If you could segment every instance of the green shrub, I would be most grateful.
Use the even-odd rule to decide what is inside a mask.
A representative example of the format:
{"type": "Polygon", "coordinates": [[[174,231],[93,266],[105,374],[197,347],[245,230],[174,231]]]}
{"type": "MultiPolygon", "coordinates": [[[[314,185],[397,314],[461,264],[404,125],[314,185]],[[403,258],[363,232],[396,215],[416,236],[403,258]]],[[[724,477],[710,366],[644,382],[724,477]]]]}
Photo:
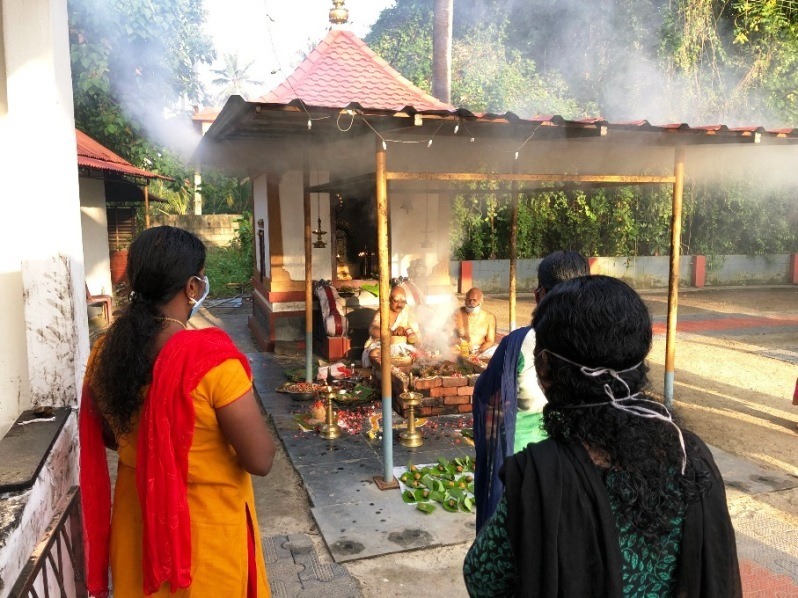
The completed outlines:
{"type": "Polygon", "coordinates": [[[215,248],[208,248],[206,260],[206,273],[211,284],[210,296],[216,298],[233,297],[242,291],[246,292],[251,291],[251,279],[254,261],[253,246],[252,214],[245,211],[241,218],[237,220],[239,226],[236,236],[227,247],[215,248]]]}
{"type": "Polygon", "coordinates": [[[221,247],[219,248],[208,248],[206,260],[206,273],[211,284],[210,296],[214,298],[231,297],[240,293],[242,288],[246,291],[251,290],[250,279],[252,272],[252,263],[247,254],[233,247],[221,247]]]}

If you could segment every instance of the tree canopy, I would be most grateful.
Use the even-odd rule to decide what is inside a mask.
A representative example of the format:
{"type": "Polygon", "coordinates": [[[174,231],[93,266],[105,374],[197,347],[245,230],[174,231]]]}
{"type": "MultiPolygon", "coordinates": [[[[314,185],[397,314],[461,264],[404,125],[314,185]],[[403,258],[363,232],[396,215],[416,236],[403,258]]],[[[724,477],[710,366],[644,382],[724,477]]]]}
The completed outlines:
{"type": "MultiPolygon", "coordinates": [[[[722,122],[731,125],[797,126],[798,117],[798,4],[789,0],[474,0],[455,2],[452,71],[452,104],[475,111],[514,112],[523,117],[556,113],[568,118],[599,116],[612,120],[647,119],[654,123],[687,122],[694,125],[722,122]]],[[[522,198],[519,204],[518,256],[533,257],[567,247],[591,255],[655,255],[667,253],[671,191],[630,187],[589,191],[550,191],[522,198]]],[[[689,184],[685,191],[683,251],[710,253],[777,253],[798,250],[798,217],[795,190],[765,191],[752,185],[716,183],[712,185],[689,184]]],[[[366,40],[372,48],[420,88],[430,91],[433,0],[397,0],[395,6],[382,12],[366,40]]],[[[459,195],[453,202],[452,255],[461,259],[507,258],[510,229],[509,195],[500,192],[459,195]]]]}
{"type": "MultiPolygon", "coordinates": [[[[523,115],[545,112],[552,99],[566,103],[560,113],[567,117],[589,112],[615,120],[643,118],[658,122],[682,121],[697,124],[712,122],[793,125],[798,123],[798,90],[794,83],[798,74],[798,3],[787,0],[525,0],[474,0],[454,3],[453,103],[468,108],[486,105],[491,109],[510,110],[523,115]],[[508,65],[516,79],[536,80],[546,94],[532,99],[499,91],[507,86],[501,77],[484,86],[474,83],[474,71],[495,69],[500,62],[508,65]],[[470,65],[470,69],[459,68],[457,63],[470,65]]],[[[382,12],[366,40],[374,50],[417,85],[430,90],[433,0],[397,0],[395,6],[382,12]]]]}
{"type": "Polygon", "coordinates": [[[212,73],[217,76],[212,80],[212,84],[222,89],[217,96],[221,103],[225,102],[230,95],[240,95],[246,99],[249,95],[249,91],[252,87],[262,85],[261,81],[253,80],[250,75],[249,70],[255,62],[252,61],[245,65],[239,64],[239,56],[232,54],[226,54],[223,56],[224,66],[220,69],[212,69],[212,73]]]}
{"type": "Polygon", "coordinates": [[[179,156],[180,140],[190,133],[186,116],[192,105],[204,99],[204,90],[196,75],[198,63],[208,63],[215,57],[211,39],[201,30],[205,17],[201,0],[70,0],[68,7],[71,57],[76,126],[136,165],[176,178],[173,185],[178,191],[189,177],[188,169],[179,156]]]}

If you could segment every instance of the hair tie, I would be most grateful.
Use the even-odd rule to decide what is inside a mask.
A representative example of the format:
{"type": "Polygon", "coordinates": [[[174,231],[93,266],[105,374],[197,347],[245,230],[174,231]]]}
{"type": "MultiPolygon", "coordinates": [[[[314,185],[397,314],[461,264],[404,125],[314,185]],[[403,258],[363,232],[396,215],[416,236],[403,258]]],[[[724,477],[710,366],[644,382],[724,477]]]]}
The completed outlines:
{"type": "Polygon", "coordinates": [[[657,419],[673,426],[676,430],[683,455],[682,459],[681,474],[685,474],[687,459],[686,449],[683,434],[681,430],[672,419],[672,415],[665,406],[658,402],[640,397],[640,392],[632,394],[629,385],[623,380],[619,374],[634,370],[641,365],[642,361],[628,368],[617,370],[604,366],[590,367],[579,364],[547,349],[542,350],[577,367],[584,376],[594,378],[606,374],[621,383],[626,388],[626,396],[616,398],[609,383],[603,383],[604,394],[609,398],[609,401],[577,405],[564,405],[563,408],[578,409],[609,405],[618,410],[645,419],[657,419]],[[651,405],[649,406],[638,404],[626,405],[625,402],[630,400],[651,405]]]}
{"type": "Polygon", "coordinates": [[[130,303],[138,305],[142,305],[150,302],[144,295],[138,292],[132,291],[129,295],[129,299],[130,303]]]}

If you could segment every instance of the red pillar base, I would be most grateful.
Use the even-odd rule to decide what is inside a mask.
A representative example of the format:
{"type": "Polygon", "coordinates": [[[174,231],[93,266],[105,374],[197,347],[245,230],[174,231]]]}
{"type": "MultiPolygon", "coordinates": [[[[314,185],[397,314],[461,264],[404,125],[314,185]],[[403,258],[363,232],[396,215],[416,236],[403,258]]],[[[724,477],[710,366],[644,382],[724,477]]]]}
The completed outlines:
{"type": "Polygon", "coordinates": [[[706,276],[706,257],[701,255],[695,255],[692,260],[691,277],[691,286],[698,288],[702,288],[705,286],[706,276]]]}
{"type": "Polygon", "coordinates": [[[789,277],[788,282],[791,284],[798,284],[798,253],[792,253],[789,257],[789,277]]]}
{"type": "Polygon", "coordinates": [[[464,294],[473,287],[473,263],[470,261],[461,261],[459,286],[458,293],[464,294]]]}
{"type": "Polygon", "coordinates": [[[332,362],[347,359],[350,348],[350,339],[347,337],[326,337],[324,342],[323,351],[328,361],[332,362]]]}

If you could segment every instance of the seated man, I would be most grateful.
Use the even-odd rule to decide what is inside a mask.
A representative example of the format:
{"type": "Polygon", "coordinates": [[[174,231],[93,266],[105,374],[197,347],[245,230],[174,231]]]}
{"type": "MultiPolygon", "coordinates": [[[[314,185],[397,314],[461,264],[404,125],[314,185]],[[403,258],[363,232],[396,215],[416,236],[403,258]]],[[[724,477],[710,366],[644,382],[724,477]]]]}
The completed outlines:
{"type": "MultiPolygon", "coordinates": [[[[410,357],[416,352],[414,347],[419,341],[418,325],[407,302],[405,290],[400,286],[393,286],[389,298],[389,322],[391,333],[391,357],[410,357]]],[[[363,359],[363,367],[369,367],[373,363],[379,364],[381,359],[380,322],[380,315],[378,310],[370,326],[370,336],[364,348],[363,359]]]]}
{"type": "Polygon", "coordinates": [[[466,293],[465,305],[457,310],[454,317],[455,342],[461,346],[468,345],[468,352],[481,358],[488,359],[492,356],[496,349],[495,337],[497,324],[495,315],[481,308],[484,296],[480,288],[472,288],[466,293]]]}

